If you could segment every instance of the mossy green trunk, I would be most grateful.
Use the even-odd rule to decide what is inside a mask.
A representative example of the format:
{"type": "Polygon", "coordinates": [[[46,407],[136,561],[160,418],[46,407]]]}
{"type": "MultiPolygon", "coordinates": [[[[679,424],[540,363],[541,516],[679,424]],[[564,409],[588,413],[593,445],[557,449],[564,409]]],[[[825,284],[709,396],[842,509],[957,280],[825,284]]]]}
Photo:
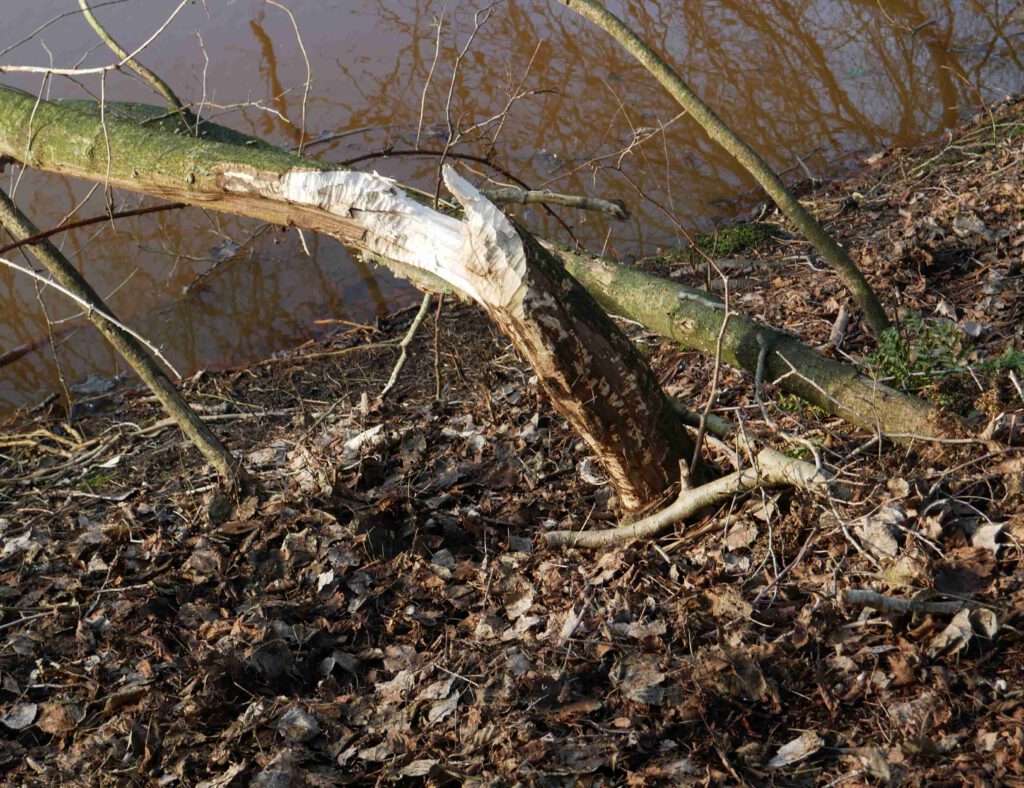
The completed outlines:
{"type": "MultiPolygon", "coordinates": [[[[431,273],[381,250],[358,221],[311,206],[265,197],[257,191],[227,191],[224,173],[260,173],[271,193],[277,186],[269,181],[293,171],[331,171],[331,164],[291,154],[254,139],[210,124],[200,139],[173,132],[174,118],[139,126],[138,120],[166,110],[107,112],[105,133],[95,112],[45,101],[0,85],[0,154],[34,167],[283,225],[294,225],[329,234],[425,288],[441,291],[458,290],[431,273]]],[[[762,345],[766,345],[765,381],[781,378],[779,386],[852,423],[893,436],[941,437],[962,432],[962,424],[921,400],[896,392],[817,352],[790,336],[733,312],[724,337],[723,361],[754,373],[762,345]]],[[[715,298],[604,260],[581,257],[552,247],[554,253],[580,283],[608,310],[636,320],[686,347],[713,353],[722,317],[721,306],[715,298]]]]}

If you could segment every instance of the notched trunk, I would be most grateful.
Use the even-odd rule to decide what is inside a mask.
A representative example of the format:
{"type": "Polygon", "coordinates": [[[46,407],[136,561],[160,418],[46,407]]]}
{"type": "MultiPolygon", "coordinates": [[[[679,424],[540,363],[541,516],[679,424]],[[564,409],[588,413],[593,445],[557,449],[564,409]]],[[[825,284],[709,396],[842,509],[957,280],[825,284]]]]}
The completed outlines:
{"type": "Polygon", "coordinates": [[[532,366],[557,411],[568,420],[604,465],[625,510],[635,510],[657,499],[676,481],[679,460],[693,449],[651,370],[630,342],[556,259],[448,166],[444,180],[466,212],[462,222],[419,204],[389,179],[360,172],[293,170],[278,173],[225,165],[213,174],[219,187],[229,193],[288,203],[297,209],[324,212],[334,218],[335,236],[368,252],[415,267],[441,279],[479,303],[532,366]]]}

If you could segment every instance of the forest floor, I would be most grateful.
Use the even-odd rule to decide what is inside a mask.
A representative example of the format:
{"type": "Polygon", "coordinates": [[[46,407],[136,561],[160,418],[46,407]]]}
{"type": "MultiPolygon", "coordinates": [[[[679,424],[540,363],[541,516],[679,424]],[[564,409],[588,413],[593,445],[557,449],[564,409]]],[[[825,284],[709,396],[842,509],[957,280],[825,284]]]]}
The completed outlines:
{"type": "MultiPolygon", "coordinates": [[[[603,528],[615,523],[615,501],[579,439],[550,411],[530,371],[476,308],[446,304],[439,323],[426,320],[395,392],[379,401],[412,311],[377,326],[340,325],[337,334],[246,369],[198,375],[183,387],[266,488],[268,496],[225,507],[211,472],[145,395],[122,392],[71,424],[52,406],[10,419],[0,432],[0,781],[6,784],[301,785],[370,784],[676,785],[685,784],[1024,784],[1024,453],[992,441],[896,446],[766,388],[759,404],[749,375],[724,369],[716,414],[743,424],[759,441],[793,453],[816,451],[853,494],[848,502],[772,490],[733,502],[659,539],[601,552],[548,549],[538,535],[551,528],[603,528]],[[848,603],[849,590],[871,590],[919,608],[893,612],[848,603]]],[[[1024,104],[1008,104],[932,147],[874,155],[855,179],[805,188],[802,195],[863,264],[887,304],[897,306],[905,338],[874,348],[854,321],[837,353],[966,415],[981,430],[993,414],[1024,412],[1024,104]]],[[[719,234],[717,243],[733,306],[824,346],[844,293],[769,211],[754,229],[719,234]]],[[[669,391],[697,409],[708,397],[714,362],[632,329],[669,391]]],[[[678,252],[638,263],[692,285],[703,280],[701,264],[678,252]]]]}

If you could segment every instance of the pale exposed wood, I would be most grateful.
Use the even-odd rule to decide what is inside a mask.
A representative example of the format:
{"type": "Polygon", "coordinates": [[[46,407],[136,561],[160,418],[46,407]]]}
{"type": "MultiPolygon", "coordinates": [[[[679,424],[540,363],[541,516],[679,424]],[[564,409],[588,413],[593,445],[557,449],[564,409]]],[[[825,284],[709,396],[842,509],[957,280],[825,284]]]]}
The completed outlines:
{"type": "Polygon", "coordinates": [[[653,538],[704,509],[760,487],[773,486],[793,486],[827,491],[829,478],[812,464],[786,456],[772,449],[763,449],[757,456],[755,466],[733,473],[697,487],[689,488],[684,486],[675,502],[654,514],[630,524],[606,530],[552,531],[543,536],[548,545],[588,548],[605,548],[624,544],[636,540],[653,538]]]}

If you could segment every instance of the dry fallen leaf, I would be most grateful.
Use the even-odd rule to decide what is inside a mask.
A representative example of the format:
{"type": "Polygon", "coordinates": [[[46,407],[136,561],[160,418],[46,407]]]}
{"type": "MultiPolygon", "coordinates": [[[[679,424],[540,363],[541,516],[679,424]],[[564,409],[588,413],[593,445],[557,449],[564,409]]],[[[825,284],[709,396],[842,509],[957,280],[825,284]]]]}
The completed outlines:
{"type": "Polygon", "coordinates": [[[973,633],[973,629],[970,619],[970,611],[965,609],[956,614],[948,626],[934,637],[929,646],[928,653],[933,657],[943,654],[955,654],[967,646],[973,633]]]}
{"type": "Polygon", "coordinates": [[[12,730],[20,731],[30,726],[35,720],[38,710],[37,704],[33,703],[24,702],[22,703],[16,703],[0,716],[0,723],[12,730]]]}
{"type": "Polygon", "coordinates": [[[820,736],[813,731],[806,731],[799,736],[781,747],[767,765],[768,770],[776,770],[794,764],[814,755],[824,746],[824,742],[820,736]]]}
{"type": "Polygon", "coordinates": [[[44,703],[40,705],[40,714],[35,725],[43,732],[53,735],[64,733],[76,728],[76,723],[68,707],[57,703],[44,703]]]}

